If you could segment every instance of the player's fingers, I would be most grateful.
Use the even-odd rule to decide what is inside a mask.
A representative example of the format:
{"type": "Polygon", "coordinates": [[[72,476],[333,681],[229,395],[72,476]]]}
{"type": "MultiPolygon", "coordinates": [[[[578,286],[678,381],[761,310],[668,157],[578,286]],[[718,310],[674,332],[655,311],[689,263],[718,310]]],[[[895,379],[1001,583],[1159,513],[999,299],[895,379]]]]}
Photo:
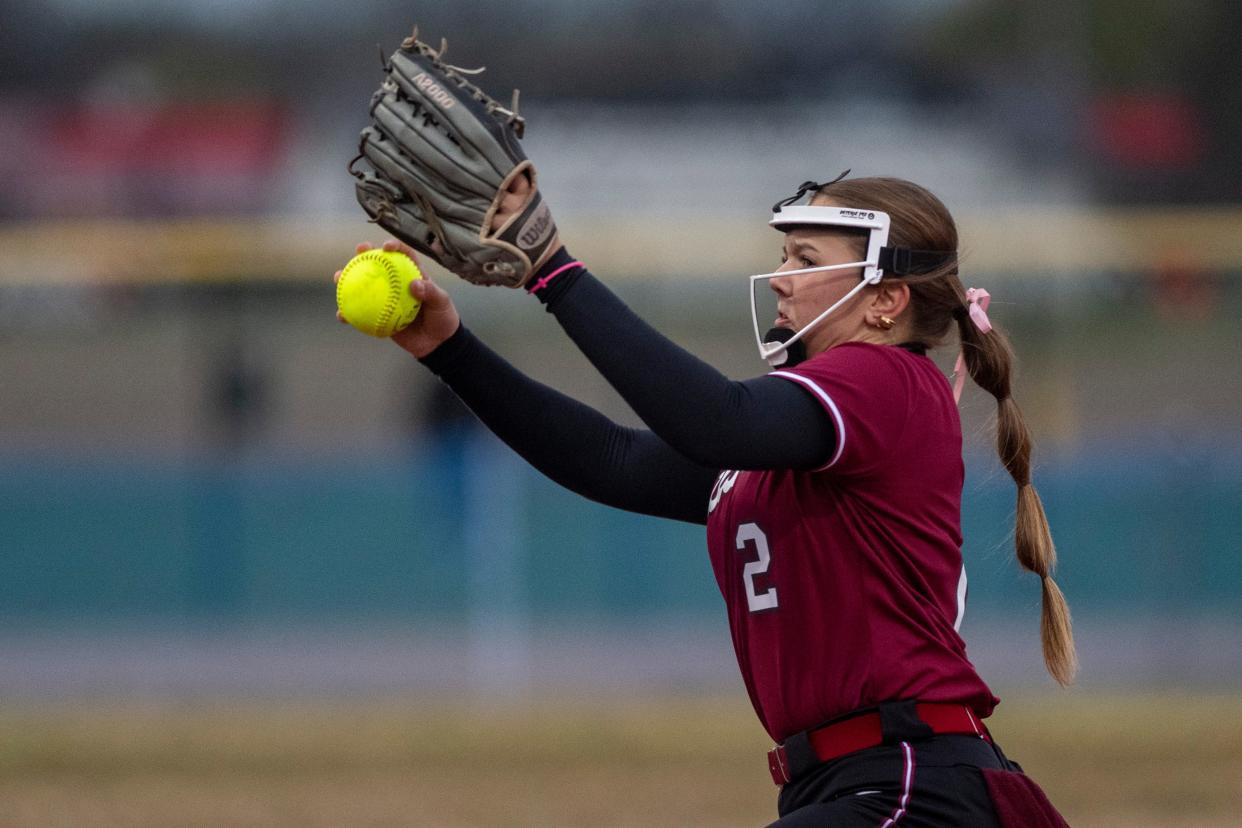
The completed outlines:
{"type": "Polygon", "coordinates": [[[348,324],[347,320],[345,318],[340,311],[336,311],[336,316],[337,320],[341,323],[348,324]]]}
{"type": "Polygon", "coordinates": [[[383,250],[391,252],[400,252],[407,256],[415,263],[416,267],[421,267],[417,253],[411,246],[398,240],[390,239],[383,244],[383,250]]]}
{"type": "Polygon", "coordinates": [[[432,308],[446,304],[451,301],[446,291],[438,285],[425,278],[413,280],[409,287],[410,294],[421,302],[427,307],[432,308]]]}
{"type": "Polygon", "coordinates": [[[357,244],[355,250],[356,254],[360,254],[372,249],[373,245],[368,242],[362,242],[357,244]]]}
{"type": "Polygon", "coordinates": [[[528,196],[532,187],[531,180],[528,172],[517,176],[510,182],[506,188],[506,193],[518,196],[524,199],[528,196]]]}
{"type": "Polygon", "coordinates": [[[408,245],[396,239],[388,239],[383,244],[383,250],[390,252],[401,252],[412,257],[415,255],[415,251],[408,245]]]}
{"type": "Polygon", "coordinates": [[[337,270],[334,274],[333,279],[334,283],[338,283],[344,270],[337,270]]]}
{"type": "Polygon", "coordinates": [[[532,187],[530,179],[527,175],[518,175],[510,182],[501,198],[498,208],[493,216],[491,229],[496,232],[508,221],[520,212],[528,200],[532,187]]]}

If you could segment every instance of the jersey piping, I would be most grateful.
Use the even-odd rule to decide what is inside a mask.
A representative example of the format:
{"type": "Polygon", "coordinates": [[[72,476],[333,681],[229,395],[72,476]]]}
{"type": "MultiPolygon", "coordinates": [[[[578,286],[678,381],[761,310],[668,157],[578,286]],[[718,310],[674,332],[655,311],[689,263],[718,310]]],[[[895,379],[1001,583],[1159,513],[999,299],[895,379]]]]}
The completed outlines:
{"type": "Polygon", "coordinates": [[[768,375],[779,377],[797,382],[812,391],[827,407],[833,416],[837,431],[837,448],[830,462],[815,471],[823,471],[833,466],[840,458],[845,447],[846,435],[844,422],[839,410],[832,398],[811,379],[797,374],[781,371],[775,371],[768,375]]]}

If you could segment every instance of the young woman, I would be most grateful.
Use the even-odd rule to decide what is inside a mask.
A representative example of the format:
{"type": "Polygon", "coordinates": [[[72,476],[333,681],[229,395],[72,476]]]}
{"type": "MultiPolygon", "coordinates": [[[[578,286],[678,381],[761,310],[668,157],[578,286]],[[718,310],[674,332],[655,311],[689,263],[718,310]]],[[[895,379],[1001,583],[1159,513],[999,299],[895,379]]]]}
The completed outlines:
{"type": "Polygon", "coordinates": [[[772,225],[785,234],[779,270],[752,278],[752,288],[769,286],[779,313],[766,337],[754,317],[761,355],[779,369],[752,380],[732,381],[651,329],[562,248],[529,281],[530,291],[650,429],[622,428],[597,412],[521,374],[464,328],[448,295],[431,281],[414,281],[411,290],[424,304],[418,319],[393,339],[441,378],[497,435],[543,473],[575,492],[617,508],[705,525],[714,572],[726,602],[736,654],[756,713],[776,743],[768,764],[778,786],[780,826],[1063,825],[1038,788],[1001,754],[983,723],[998,702],[969,661],[959,634],[966,584],[961,553],[962,437],[954,390],[926,354],[956,331],[965,371],[997,400],[999,456],[1018,487],[1016,545],[1019,562],[1043,581],[1043,653],[1052,676],[1068,684],[1075,668],[1067,607],[1050,575],[1055,555],[1044,511],[1030,479],[1030,437],[1010,392],[1011,346],[987,317],[987,292],[964,289],[958,275],[956,226],[943,204],[924,188],[895,178],[839,179],[823,186],[810,181],[774,209],[772,225]]]}

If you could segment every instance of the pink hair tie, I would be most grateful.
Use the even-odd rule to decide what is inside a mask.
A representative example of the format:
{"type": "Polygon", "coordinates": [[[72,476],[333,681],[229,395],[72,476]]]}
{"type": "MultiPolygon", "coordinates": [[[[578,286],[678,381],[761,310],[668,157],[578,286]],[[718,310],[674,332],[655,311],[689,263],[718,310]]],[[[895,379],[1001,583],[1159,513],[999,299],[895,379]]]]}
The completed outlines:
{"type": "Polygon", "coordinates": [[[551,273],[540,279],[527,289],[528,293],[533,294],[547,286],[552,280],[567,270],[577,267],[585,267],[581,261],[573,261],[558,268],[551,273]]]}
{"type": "Polygon", "coordinates": [[[986,312],[990,304],[990,294],[986,289],[969,288],[967,294],[968,311],[971,319],[980,332],[987,333],[993,329],[986,312]]]}
{"type": "MultiPolygon", "coordinates": [[[[969,288],[966,293],[968,314],[972,322],[981,333],[988,333],[992,331],[992,326],[986,312],[990,304],[990,294],[986,289],[969,288]]],[[[960,350],[954,369],[954,386],[953,390],[955,403],[959,402],[964,387],[965,379],[967,373],[964,358],[964,352],[960,350]]]]}

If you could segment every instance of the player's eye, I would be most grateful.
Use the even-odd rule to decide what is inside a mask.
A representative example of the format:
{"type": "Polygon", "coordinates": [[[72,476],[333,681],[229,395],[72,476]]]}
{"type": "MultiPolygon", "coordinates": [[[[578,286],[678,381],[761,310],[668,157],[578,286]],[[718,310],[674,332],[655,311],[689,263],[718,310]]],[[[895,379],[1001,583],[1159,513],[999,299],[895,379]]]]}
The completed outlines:
{"type": "MultiPolygon", "coordinates": [[[[800,255],[796,257],[796,261],[800,268],[808,268],[816,266],[816,262],[804,255],[800,255]]],[[[780,257],[780,265],[784,265],[788,262],[790,257],[782,250],[780,257]]]]}

